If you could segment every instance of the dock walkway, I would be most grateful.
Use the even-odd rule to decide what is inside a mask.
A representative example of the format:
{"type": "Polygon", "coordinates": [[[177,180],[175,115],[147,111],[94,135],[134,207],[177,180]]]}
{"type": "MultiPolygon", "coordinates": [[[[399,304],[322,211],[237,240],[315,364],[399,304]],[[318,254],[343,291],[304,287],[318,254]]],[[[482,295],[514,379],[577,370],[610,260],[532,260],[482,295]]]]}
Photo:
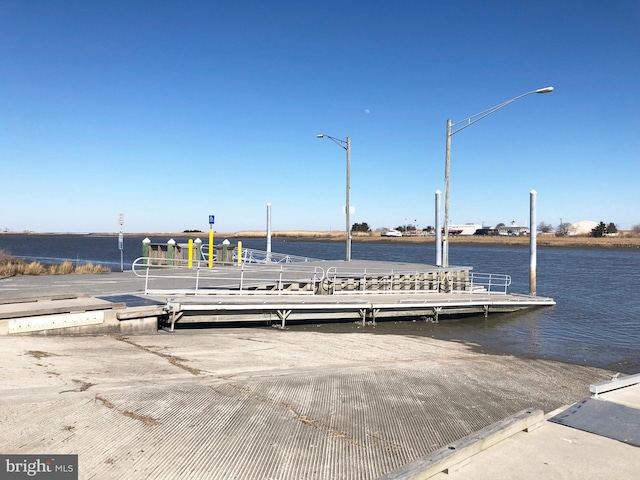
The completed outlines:
{"type": "Polygon", "coordinates": [[[173,259],[170,265],[151,265],[147,258],[134,262],[133,272],[95,275],[77,275],[4,278],[0,282],[0,335],[25,332],[72,333],[150,332],[160,324],[174,330],[177,323],[256,322],[286,326],[286,322],[359,321],[364,324],[386,319],[421,318],[436,322],[444,315],[485,315],[556,304],[551,298],[508,293],[510,278],[506,275],[474,273],[470,267],[452,267],[448,269],[420,264],[362,261],[319,261],[277,264],[216,264],[209,269],[204,261],[189,266],[185,260],[173,259]]]}

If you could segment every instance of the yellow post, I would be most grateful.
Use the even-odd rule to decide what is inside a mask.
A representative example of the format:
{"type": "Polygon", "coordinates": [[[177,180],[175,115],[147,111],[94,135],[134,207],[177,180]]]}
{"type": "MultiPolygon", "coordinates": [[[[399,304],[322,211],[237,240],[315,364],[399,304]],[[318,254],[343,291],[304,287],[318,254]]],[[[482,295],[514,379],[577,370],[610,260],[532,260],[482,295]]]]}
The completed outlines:
{"type": "Polygon", "coordinates": [[[214,245],[213,246],[214,240],[214,232],[212,227],[211,226],[209,233],[209,256],[208,267],[211,268],[213,267],[213,263],[214,245]]]}
{"type": "Polygon", "coordinates": [[[188,268],[191,269],[193,265],[193,256],[194,258],[193,252],[194,254],[193,247],[193,240],[189,238],[188,243],[188,268]]]}
{"type": "Polygon", "coordinates": [[[237,248],[237,262],[239,266],[241,265],[242,261],[242,242],[240,241],[238,241],[237,248]]]}

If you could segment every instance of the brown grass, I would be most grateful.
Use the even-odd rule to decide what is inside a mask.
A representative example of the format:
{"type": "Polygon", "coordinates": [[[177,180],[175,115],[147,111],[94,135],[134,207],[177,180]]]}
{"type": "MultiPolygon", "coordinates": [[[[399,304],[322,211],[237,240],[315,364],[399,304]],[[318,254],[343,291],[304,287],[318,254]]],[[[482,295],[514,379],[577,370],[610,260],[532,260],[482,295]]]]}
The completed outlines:
{"type": "MultiPolygon", "coordinates": [[[[560,237],[553,234],[537,234],[537,245],[543,247],[598,248],[640,248],[640,236],[634,233],[624,231],[614,237],[568,236],[560,237]]],[[[527,236],[472,236],[450,236],[449,241],[453,244],[467,244],[505,246],[528,246],[531,239],[527,236]]],[[[435,242],[435,236],[420,236],[382,237],[380,231],[366,233],[358,232],[352,232],[352,242],[357,243],[377,242],[396,243],[420,243],[429,244],[435,242]]],[[[345,241],[345,231],[284,231],[271,233],[273,238],[283,238],[300,240],[345,241]]],[[[266,231],[243,231],[232,233],[216,233],[216,238],[266,238],[266,231]]]]}
{"type": "Polygon", "coordinates": [[[108,267],[104,267],[100,265],[93,265],[92,263],[88,263],[84,265],[80,265],[75,268],[74,273],[79,274],[106,273],[112,271],[108,267]]]}
{"type": "Polygon", "coordinates": [[[55,275],[70,274],[104,273],[111,272],[109,268],[99,265],[94,265],[90,263],[83,265],[74,266],[72,262],[66,261],[61,264],[55,265],[45,266],[38,262],[28,262],[12,257],[8,252],[0,249],[0,277],[4,277],[22,275],[38,275],[51,274],[55,275]]]}

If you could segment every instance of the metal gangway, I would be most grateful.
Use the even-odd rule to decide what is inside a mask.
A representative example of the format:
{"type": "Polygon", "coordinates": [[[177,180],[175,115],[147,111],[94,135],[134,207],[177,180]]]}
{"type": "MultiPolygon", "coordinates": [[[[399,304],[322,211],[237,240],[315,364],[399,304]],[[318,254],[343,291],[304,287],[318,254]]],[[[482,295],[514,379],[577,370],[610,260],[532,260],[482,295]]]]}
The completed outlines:
{"type": "MultiPolygon", "coordinates": [[[[216,245],[213,251],[212,261],[216,263],[236,263],[259,264],[272,264],[289,263],[312,262],[322,261],[321,259],[309,257],[292,255],[249,248],[233,249],[229,252],[228,258],[218,258],[225,256],[218,254],[223,252],[224,244],[220,245],[216,245]]],[[[198,258],[202,259],[206,261],[209,257],[209,246],[203,243],[200,247],[200,254],[198,258]]]]}
{"type": "MultiPolygon", "coordinates": [[[[271,252],[247,248],[243,248],[240,254],[240,261],[244,264],[271,264],[294,263],[319,262],[321,259],[271,252]]],[[[238,259],[237,252],[235,252],[233,258],[237,263],[238,259]]]]}

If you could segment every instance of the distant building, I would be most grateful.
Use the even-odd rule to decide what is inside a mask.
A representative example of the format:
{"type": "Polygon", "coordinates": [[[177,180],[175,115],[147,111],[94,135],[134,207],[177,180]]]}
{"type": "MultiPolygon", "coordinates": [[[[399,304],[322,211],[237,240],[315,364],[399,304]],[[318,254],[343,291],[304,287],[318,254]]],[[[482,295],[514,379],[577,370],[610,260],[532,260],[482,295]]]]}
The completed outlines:
{"type": "Polygon", "coordinates": [[[388,229],[390,230],[383,231],[381,234],[381,236],[386,237],[402,237],[403,235],[401,231],[394,229],[388,229]]]}
{"type": "Polygon", "coordinates": [[[569,226],[567,234],[570,236],[581,235],[589,235],[594,228],[598,226],[598,223],[596,222],[584,220],[579,222],[574,223],[569,226]]]}
{"type": "Polygon", "coordinates": [[[458,225],[454,224],[450,224],[448,230],[449,235],[474,235],[477,230],[482,228],[482,225],[478,224],[469,223],[465,224],[460,224],[458,225]]]}
{"type": "Polygon", "coordinates": [[[509,226],[502,226],[496,227],[499,235],[507,236],[510,235],[514,236],[523,235],[530,235],[530,228],[525,226],[518,226],[513,220],[509,226]]]}

